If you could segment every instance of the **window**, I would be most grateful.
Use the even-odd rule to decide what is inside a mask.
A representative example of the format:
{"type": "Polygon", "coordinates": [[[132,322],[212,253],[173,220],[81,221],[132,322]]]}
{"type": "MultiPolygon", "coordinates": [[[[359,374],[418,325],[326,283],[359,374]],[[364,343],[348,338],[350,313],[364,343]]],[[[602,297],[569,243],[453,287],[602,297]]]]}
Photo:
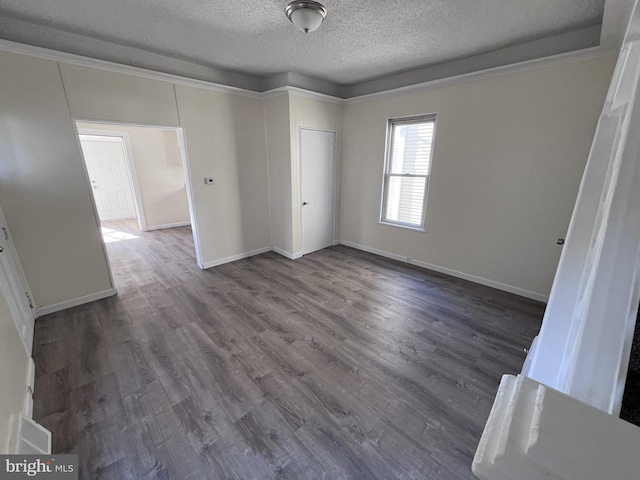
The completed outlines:
{"type": "Polygon", "coordinates": [[[383,192],[383,202],[381,212],[381,222],[404,227],[424,230],[424,218],[433,147],[436,115],[424,116],[389,120],[387,138],[387,146],[383,192]]]}

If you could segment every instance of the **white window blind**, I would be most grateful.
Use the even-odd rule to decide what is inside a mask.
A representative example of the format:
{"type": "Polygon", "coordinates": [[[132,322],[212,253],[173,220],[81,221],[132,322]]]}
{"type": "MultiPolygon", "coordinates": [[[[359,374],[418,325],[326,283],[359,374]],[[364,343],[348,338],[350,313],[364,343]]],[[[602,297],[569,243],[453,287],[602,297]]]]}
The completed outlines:
{"type": "Polygon", "coordinates": [[[419,229],[423,229],[425,208],[433,148],[435,125],[435,115],[389,120],[383,198],[381,217],[381,222],[419,229]]]}

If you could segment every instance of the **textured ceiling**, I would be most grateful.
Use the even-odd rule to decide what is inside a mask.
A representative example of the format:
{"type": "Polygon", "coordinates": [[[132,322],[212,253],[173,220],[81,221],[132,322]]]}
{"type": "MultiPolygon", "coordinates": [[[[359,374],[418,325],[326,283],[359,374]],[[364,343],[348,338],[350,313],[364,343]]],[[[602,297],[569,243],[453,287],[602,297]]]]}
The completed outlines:
{"type": "MultiPolygon", "coordinates": [[[[283,13],[286,0],[108,0],[0,0],[0,38],[127,64],[132,64],[192,76],[208,77],[206,72],[229,72],[266,79],[289,71],[339,85],[353,85],[400,72],[470,57],[570,32],[582,31],[596,33],[603,17],[604,0],[372,0],[324,0],[329,15],[318,31],[305,35],[294,28],[283,13]]],[[[592,35],[573,38],[571,49],[593,46],[595,40],[592,35]]],[[[228,83],[250,88],[251,79],[231,75],[228,83]]],[[[212,73],[211,81],[221,80],[212,73]]]]}

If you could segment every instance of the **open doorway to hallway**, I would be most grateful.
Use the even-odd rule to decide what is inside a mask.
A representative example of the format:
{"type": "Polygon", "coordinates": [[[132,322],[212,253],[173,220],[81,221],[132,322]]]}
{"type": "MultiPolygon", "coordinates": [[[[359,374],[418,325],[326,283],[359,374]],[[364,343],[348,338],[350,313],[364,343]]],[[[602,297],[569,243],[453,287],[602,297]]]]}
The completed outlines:
{"type": "MultiPolygon", "coordinates": [[[[111,269],[115,288],[118,282],[114,270],[117,261],[114,257],[118,250],[108,247],[112,243],[131,241],[131,248],[135,248],[135,240],[140,238],[143,232],[193,226],[193,215],[187,163],[182,140],[182,129],[173,127],[146,126],[112,123],[100,123],[93,121],[76,121],[76,127],[85,163],[89,185],[93,194],[95,208],[111,269]]],[[[195,256],[200,258],[196,241],[195,256]]]]}

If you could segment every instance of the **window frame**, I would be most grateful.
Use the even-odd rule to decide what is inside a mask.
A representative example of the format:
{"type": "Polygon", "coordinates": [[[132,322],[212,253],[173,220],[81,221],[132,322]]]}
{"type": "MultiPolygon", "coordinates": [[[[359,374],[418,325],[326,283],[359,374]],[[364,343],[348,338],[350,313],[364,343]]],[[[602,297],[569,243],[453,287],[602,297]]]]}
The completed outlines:
{"type": "Polygon", "coordinates": [[[437,126],[437,113],[426,114],[403,117],[387,118],[384,166],[382,184],[382,196],[379,221],[380,224],[403,228],[415,231],[426,232],[426,216],[427,200],[433,162],[436,132],[437,126]],[[433,122],[433,131],[429,161],[428,172],[426,175],[405,174],[393,174],[390,172],[392,164],[392,159],[394,144],[393,134],[395,126],[418,124],[428,122],[433,122]],[[425,183],[423,196],[421,222],[419,225],[411,223],[386,219],[386,214],[389,184],[390,177],[419,178],[425,178],[425,183]]]}

